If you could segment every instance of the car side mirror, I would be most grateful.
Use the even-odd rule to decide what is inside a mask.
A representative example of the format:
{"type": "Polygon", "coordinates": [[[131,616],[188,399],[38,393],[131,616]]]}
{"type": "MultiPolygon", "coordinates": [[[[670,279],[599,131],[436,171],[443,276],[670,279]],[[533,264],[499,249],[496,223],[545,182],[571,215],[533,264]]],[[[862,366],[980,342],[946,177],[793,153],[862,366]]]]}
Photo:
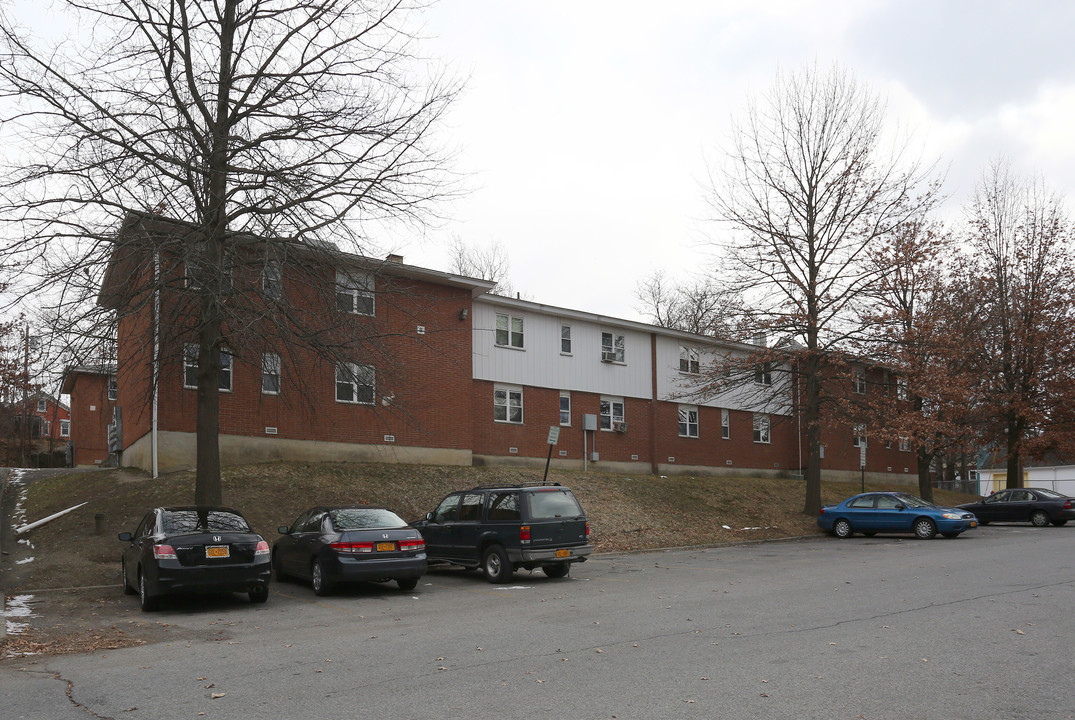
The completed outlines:
{"type": "Polygon", "coordinates": [[[128,532],[122,532],[118,534],[118,540],[125,542],[130,542],[134,539],[132,533],[128,532]]]}
{"type": "Polygon", "coordinates": [[[905,510],[907,506],[902,503],[898,503],[895,505],[895,509],[900,510],[905,510]]]}
{"type": "Polygon", "coordinates": [[[288,534],[289,532],[289,527],[287,526],[279,526],[278,529],[278,533],[283,534],[288,534]]]}
{"type": "Polygon", "coordinates": [[[432,512],[427,512],[425,516],[425,520],[432,522],[434,521],[434,513],[432,512]]]}

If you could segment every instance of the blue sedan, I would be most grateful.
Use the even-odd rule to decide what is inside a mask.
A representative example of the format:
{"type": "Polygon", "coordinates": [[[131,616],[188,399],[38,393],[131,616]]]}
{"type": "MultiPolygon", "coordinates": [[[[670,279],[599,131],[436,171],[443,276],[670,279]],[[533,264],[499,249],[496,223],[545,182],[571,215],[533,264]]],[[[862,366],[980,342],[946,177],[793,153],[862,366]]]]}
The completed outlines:
{"type": "Polygon", "coordinates": [[[849,538],[857,531],[868,537],[878,533],[912,533],[922,539],[931,539],[939,532],[945,537],[954,538],[966,530],[976,527],[978,523],[974,514],[962,509],[941,507],[909,494],[901,492],[871,492],[853,496],[836,505],[826,505],[821,508],[817,521],[819,527],[834,534],[837,538],[849,538]]]}

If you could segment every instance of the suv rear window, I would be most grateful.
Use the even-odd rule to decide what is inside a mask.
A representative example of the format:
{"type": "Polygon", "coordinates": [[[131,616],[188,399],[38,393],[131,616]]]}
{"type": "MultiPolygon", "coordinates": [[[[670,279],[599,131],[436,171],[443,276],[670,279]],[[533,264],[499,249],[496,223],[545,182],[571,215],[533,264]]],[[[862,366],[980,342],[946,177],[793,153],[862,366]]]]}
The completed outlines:
{"type": "Polygon", "coordinates": [[[567,490],[542,490],[529,493],[530,513],[532,520],[540,520],[567,517],[578,517],[583,515],[582,509],[571,492],[567,490]]]}

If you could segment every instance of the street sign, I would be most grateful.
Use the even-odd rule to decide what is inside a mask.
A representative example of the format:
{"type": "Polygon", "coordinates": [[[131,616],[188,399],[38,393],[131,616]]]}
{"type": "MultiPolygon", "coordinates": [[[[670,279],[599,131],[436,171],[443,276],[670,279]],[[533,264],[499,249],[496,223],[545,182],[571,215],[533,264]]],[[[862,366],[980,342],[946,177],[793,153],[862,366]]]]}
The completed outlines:
{"type": "Polygon", "coordinates": [[[549,431],[547,442],[550,445],[555,445],[557,444],[560,431],[560,426],[550,426],[549,431]]]}

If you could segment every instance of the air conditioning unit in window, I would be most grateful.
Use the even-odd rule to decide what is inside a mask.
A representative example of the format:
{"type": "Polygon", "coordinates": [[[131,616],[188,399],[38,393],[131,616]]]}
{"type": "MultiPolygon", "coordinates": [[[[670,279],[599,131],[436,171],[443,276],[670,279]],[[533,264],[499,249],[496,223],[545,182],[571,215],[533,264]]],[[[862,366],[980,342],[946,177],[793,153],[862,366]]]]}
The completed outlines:
{"type": "Polygon", "coordinates": [[[609,363],[616,362],[617,358],[615,351],[602,351],[601,357],[601,361],[609,363]]]}
{"type": "Polygon", "coordinates": [[[628,428],[628,424],[625,422],[619,421],[621,422],[613,422],[612,429],[616,432],[622,433],[626,432],[628,428]]]}

